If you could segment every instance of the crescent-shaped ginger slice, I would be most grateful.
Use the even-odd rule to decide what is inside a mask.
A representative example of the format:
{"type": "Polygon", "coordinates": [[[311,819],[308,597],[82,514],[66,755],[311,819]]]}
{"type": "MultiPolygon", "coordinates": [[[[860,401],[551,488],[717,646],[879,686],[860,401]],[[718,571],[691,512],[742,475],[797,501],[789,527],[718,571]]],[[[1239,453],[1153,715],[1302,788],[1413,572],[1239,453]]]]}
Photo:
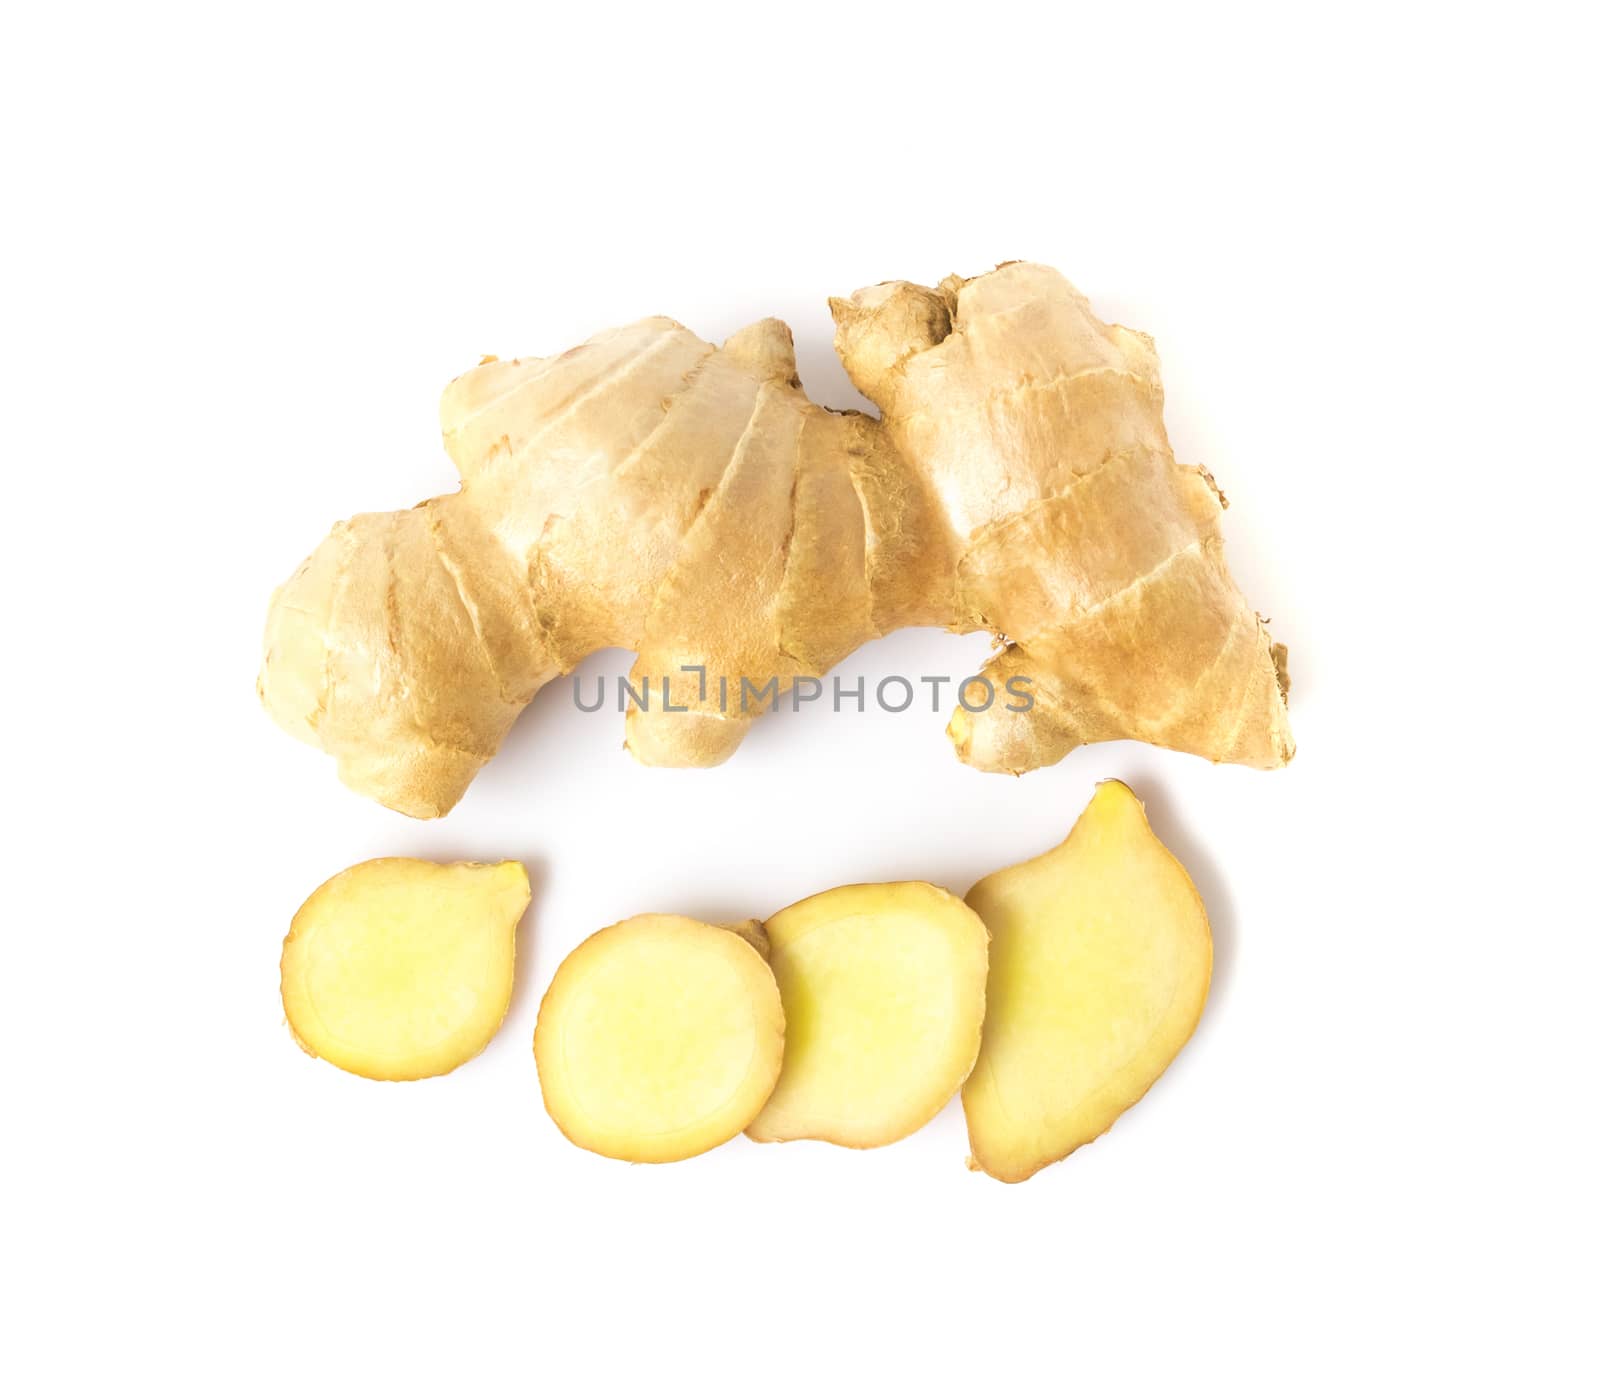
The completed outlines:
{"type": "Polygon", "coordinates": [[[991,932],[988,1002],[981,1052],[962,1093],[974,1166],[1005,1182],[1019,1182],[1099,1136],[1149,1089],[1188,1040],[1203,1010],[1211,974],[1212,942],[1203,902],[1186,872],[1150,829],[1141,803],[1125,784],[1103,781],[1065,842],[1041,856],[978,881],[967,897],[991,932]]]}

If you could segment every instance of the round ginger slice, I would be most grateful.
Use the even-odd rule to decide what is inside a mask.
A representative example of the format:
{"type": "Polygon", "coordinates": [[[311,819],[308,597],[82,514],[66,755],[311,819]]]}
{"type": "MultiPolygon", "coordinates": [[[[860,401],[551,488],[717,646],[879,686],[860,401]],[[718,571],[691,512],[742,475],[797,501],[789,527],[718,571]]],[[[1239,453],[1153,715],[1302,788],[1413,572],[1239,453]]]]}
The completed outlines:
{"type": "Polygon", "coordinates": [[[515,930],[531,898],[527,872],[519,862],[441,864],[406,858],[385,858],[354,865],[323,884],[297,911],[283,946],[281,967],[283,1007],[292,1033],[305,1051],[352,1073],[376,1080],[414,1080],[445,1074],[481,1052],[502,1023],[510,1002],[514,968],[515,930]]]}
{"type": "Polygon", "coordinates": [[[988,934],[977,914],[953,894],[929,883],[847,885],[806,899],[774,915],[765,925],[771,964],[783,997],[787,1028],[784,1068],[775,1091],[746,1133],[760,1142],[817,1139],[853,1148],[877,1147],[907,1136],[929,1121],[957,1092],[977,1059],[984,1016],[988,934]]]}
{"type": "Polygon", "coordinates": [[[731,1139],[750,1123],[772,1091],[783,1062],[785,1016],[774,976],[753,941],[734,932],[678,915],[645,913],[593,934],[562,962],[540,1007],[533,1046],[545,1106],[561,1132],[574,1144],[607,1157],[634,1162],[671,1162],[693,1157],[731,1139]]]}

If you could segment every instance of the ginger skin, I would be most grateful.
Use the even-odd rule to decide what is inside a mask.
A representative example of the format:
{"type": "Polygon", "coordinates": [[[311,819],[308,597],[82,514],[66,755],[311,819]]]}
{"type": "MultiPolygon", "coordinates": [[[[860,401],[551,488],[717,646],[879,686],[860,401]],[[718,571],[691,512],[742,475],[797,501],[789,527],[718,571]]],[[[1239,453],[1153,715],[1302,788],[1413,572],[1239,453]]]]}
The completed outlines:
{"type": "Polygon", "coordinates": [[[635,649],[634,682],[669,683],[674,712],[628,710],[626,745],[646,765],[713,766],[733,753],[761,707],[699,699],[701,682],[762,683],[824,673],[866,641],[913,624],[992,632],[1006,644],[983,670],[1000,693],[1011,676],[1031,678],[1032,712],[957,710],[949,729],[961,759],[981,769],[1019,773],[1054,762],[1082,743],[1129,737],[1222,761],[1272,768],[1291,759],[1285,655],[1228,577],[1217,524],[1223,503],[1205,471],[1175,463],[1162,424],[1158,363],[1149,338],[1096,320],[1085,299],[1051,268],[1012,262],[970,282],[952,277],[936,289],[891,282],[833,301],[837,349],[851,377],[884,418],[827,411],[804,398],[787,326],[769,318],[715,348],[668,318],[646,318],[549,360],[487,361],[447,387],[440,410],[447,450],[462,476],[461,490],[406,510],[343,521],[272,599],[258,692],[284,728],[334,755],[347,785],[416,818],[448,813],[537,690],[604,646],[635,649]]]}

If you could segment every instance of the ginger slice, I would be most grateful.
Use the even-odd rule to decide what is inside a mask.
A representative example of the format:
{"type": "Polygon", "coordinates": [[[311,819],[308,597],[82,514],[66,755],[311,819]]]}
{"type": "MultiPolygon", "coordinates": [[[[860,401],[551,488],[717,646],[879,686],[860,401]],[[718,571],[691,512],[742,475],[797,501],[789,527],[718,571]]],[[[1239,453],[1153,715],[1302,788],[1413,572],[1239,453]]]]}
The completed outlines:
{"type": "Polygon", "coordinates": [[[787,1027],[784,1068],[770,1099],[746,1132],[757,1141],[816,1139],[855,1148],[877,1147],[907,1136],[929,1121],[959,1089],[978,1053],[984,1014],[988,935],[977,915],[950,892],[922,882],[850,885],[827,891],[784,909],[765,923],[772,967],[782,995],[787,1027]]]}
{"type": "Polygon", "coordinates": [[[783,1063],[785,1017],[777,985],[754,941],[742,933],[670,914],[643,914],[599,931],[568,955],[557,971],[539,1012],[533,1045],[544,1102],[553,1120],[571,1142],[604,1156],[635,1162],[669,1162],[696,1156],[739,1134],[767,1101],[783,1063]]]}
{"type": "Polygon", "coordinates": [[[967,897],[991,933],[987,1012],[980,1055],[962,1094],[974,1166],[1005,1182],[1019,1182],[1099,1136],[1149,1089],[1189,1038],[1203,1010],[1211,974],[1212,942],[1203,903],[1185,870],[1150,830],[1142,805],[1126,784],[1104,781],[1064,843],[1041,856],[978,881],[967,897]]]}
{"type": "Polygon", "coordinates": [[[323,884],[296,913],[284,943],[281,966],[283,1004],[291,1031],[304,1050],[352,1073],[378,1080],[414,1080],[447,1073],[480,1053],[504,1020],[512,991],[516,927],[530,900],[527,870],[519,862],[441,864],[406,858],[384,858],[354,865],[323,884]]]}

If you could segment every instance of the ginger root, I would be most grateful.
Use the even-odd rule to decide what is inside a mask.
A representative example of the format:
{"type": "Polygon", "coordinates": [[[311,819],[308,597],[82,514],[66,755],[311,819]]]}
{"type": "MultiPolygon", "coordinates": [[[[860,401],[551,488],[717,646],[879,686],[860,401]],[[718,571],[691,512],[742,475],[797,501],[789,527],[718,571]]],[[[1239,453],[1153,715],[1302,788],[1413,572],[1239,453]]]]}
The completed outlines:
{"type": "Polygon", "coordinates": [[[789,329],[774,319],[753,324],[716,349],[668,318],[647,318],[548,360],[487,361],[448,386],[441,409],[446,448],[463,477],[460,491],[405,510],[343,521],[274,596],[258,689],[270,714],[289,731],[334,755],[345,783],[404,813],[427,818],[448,812],[539,688],[603,646],[634,648],[633,685],[657,696],[650,712],[629,708],[626,745],[645,764],[706,767],[727,758],[770,698],[744,703],[739,685],[822,674],[864,642],[908,625],[991,631],[1005,646],[984,668],[997,693],[1015,676],[1031,679],[1032,712],[958,710],[949,729],[962,760],[985,770],[1020,772],[1053,762],[1082,742],[1129,737],[1223,761],[1275,768],[1291,758],[1285,655],[1228,577],[1217,525],[1223,501],[1205,470],[1175,464],[1162,423],[1158,360],[1147,336],[1096,320],[1084,298],[1051,268],[1012,262],[970,282],[952,277],[935,289],[892,282],[832,301],[841,360],[883,420],[816,407],[800,391],[789,329]],[[663,683],[676,710],[659,711],[663,683]]]}
{"type": "Polygon", "coordinates": [[[1038,858],[1004,869],[978,882],[966,897],[991,932],[986,1016],[979,1058],[962,1092],[974,1166],[1005,1182],[1020,1182],[1101,1134],[1148,1090],[1191,1036],[1205,1003],[1212,965],[1212,941],[1203,903],[1185,870],[1150,830],[1141,802],[1124,783],[1105,781],[1063,844],[1038,858]]]}
{"type": "Polygon", "coordinates": [[[546,1110],[573,1144],[605,1156],[634,1162],[665,1163],[698,1155],[741,1133],[764,1105],[777,1080],[783,1058],[785,1020],[778,988],[754,934],[723,929],[674,914],[643,914],[592,935],[562,962],[540,1007],[533,1046],[546,1110]]]}
{"type": "Polygon", "coordinates": [[[282,1000],[291,1032],[306,1052],[356,1074],[377,1080],[412,1080],[445,1074],[480,1053],[504,1020],[512,989],[516,928],[531,898],[527,873],[520,863],[442,865],[408,858],[386,858],[355,865],[324,883],[296,913],[284,943],[281,964],[282,1000]]]}
{"type": "Polygon", "coordinates": [[[804,900],[767,919],[764,929],[787,1020],[783,1071],[769,1100],[745,1133],[763,1142],[817,1139],[859,1149],[892,1143],[925,1125],[958,1091],[977,1058],[983,1021],[988,935],[979,917],[952,893],[923,882],[847,885],[804,900]]]}

